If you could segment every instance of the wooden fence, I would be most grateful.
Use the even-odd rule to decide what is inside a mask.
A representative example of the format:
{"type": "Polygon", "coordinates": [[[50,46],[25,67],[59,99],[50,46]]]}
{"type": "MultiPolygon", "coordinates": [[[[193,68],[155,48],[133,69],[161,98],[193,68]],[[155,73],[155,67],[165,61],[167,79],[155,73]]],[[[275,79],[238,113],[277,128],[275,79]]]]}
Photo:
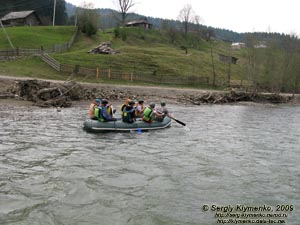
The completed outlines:
{"type": "Polygon", "coordinates": [[[61,70],[61,64],[56,60],[47,54],[42,53],[40,56],[41,59],[50,66],[54,69],[60,72],[61,70]]]}
{"type": "Polygon", "coordinates": [[[209,77],[187,76],[181,77],[169,75],[156,75],[149,73],[144,73],[116,71],[111,69],[101,70],[97,68],[91,68],[83,67],[78,65],[74,65],[62,64],[49,55],[48,53],[59,53],[67,51],[72,45],[76,37],[77,33],[77,28],[69,42],[61,44],[56,44],[49,48],[31,49],[26,49],[20,48],[5,50],[0,50],[0,57],[8,58],[12,57],[21,56],[39,56],[46,63],[54,69],[59,72],[67,73],[75,75],[81,75],[90,77],[94,77],[96,79],[119,80],[123,80],[131,82],[144,82],[157,84],[161,83],[165,84],[186,85],[193,85],[195,86],[209,83],[209,77]]]}
{"type": "MultiPolygon", "coordinates": [[[[119,71],[108,69],[89,68],[76,65],[60,64],[59,69],[60,67],[60,72],[68,73],[72,73],[74,76],[79,75],[92,77],[96,79],[113,80],[121,80],[131,82],[142,82],[159,84],[160,83],[166,84],[181,85],[193,85],[195,86],[203,84],[209,84],[209,78],[205,76],[181,76],[183,77],[168,75],[155,75],[148,73],[135,72],[135,73],[131,72],[127,72],[119,71]]],[[[58,68],[58,65],[55,67],[58,68]]]]}
{"type": "Polygon", "coordinates": [[[165,84],[182,85],[193,85],[195,86],[203,84],[209,84],[209,78],[202,76],[185,76],[181,77],[169,75],[155,75],[148,73],[136,73],[119,71],[108,69],[89,68],[76,65],[62,64],[47,54],[41,54],[41,59],[57,71],[70,74],[77,75],[85,76],[96,79],[113,80],[121,80],[131,82],[142,82],[158,84],[161,83],[165,84]]]}
{"type": "Polygon", "coordinates": [[[17,49],[0,50],[0,56],[3,57],[12,57],[27,56],[40,55],[42,50],[40,49],[31,49],[15,48],[17,49]]]}

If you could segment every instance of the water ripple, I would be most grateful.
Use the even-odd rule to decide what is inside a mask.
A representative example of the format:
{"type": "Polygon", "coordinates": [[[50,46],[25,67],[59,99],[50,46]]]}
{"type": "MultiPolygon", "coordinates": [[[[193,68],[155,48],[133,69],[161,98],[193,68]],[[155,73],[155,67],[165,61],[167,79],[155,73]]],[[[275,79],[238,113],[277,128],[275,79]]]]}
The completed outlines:
{"type": "MultiPolygon", "coordinates": [[[[273,206],[277,204],[289,204],[300,205],[300,166],[299,162],[300,130],[299,107],[281,106],[187,106],[169,105],[177,118],[187,123],[188,130],[174,122],[171,128],[157,131],[138,133],[116,133],[90,134],[83,131],[82,124],[86,116],[88,107],[64,109],[59,113],[54,109],[48,109],[17,107],[0,107],[0,122],[2,129],[0,133],[0,225],[71,224],[107,224],[112,225],[173,224],[212,224],[217,222],[211,213],[202,213],[201,205],[206,204],[250,204],[254,205],[265,204],[273,206]]],[[[288,225],[297,225],[300,220],[299,214],[291,213],[288,220],[288,225]]]]}

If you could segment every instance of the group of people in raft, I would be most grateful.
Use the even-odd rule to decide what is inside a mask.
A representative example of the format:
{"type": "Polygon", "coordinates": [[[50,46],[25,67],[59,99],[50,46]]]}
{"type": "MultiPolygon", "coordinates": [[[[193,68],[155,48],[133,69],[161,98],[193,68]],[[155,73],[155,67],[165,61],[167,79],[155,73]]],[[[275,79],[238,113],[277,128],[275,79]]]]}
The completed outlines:
{"type": "MultiPolygon", "coordinates": [[[[122,117],[122,121],[128,123],[134,123],[136,120],[136,118],[142,118],[143,121],[150,123],[155,120],[162,122],[165,116],[173,117],[172,116],[167,109],[165,101],[160,103],[160,107],[156,108],[155,103],[151,102],[148,107],[144,106],[144,100],[139,100],[136,102],[128,98],[125,103],[121,107],[122,117]]],[[[119,120],[113,116],[116,110],[114,110],[112,104],[109,104],[107,99],[95,99],[91,104],[89,109],[89,113],[90,119],[97,120],[101,122],[114,121],[119,120]]]]}

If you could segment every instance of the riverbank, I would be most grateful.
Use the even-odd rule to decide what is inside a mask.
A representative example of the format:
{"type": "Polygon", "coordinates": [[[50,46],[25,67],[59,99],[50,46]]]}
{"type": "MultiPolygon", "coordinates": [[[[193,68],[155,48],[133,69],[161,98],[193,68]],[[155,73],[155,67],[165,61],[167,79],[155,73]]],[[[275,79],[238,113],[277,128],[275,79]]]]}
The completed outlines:
{"type": "MultiPolygon", "coordinates": [[[[195,105],[206,104],[221,104],[243,102],[274,103],[287,103],[300,104],[300,95],[296,95],[293,99],[291,94],[284,94],[276,95],[268,93],[258,94],[249,94],[245,92],[237,91],[233,90],[227,91],[209,90],[186,88],[161,87],[149,86],[144,86],[122,85],[81,83],[68,82],[53,80],[36,80],[39,82],[44,82],[49,83],[50,90],[57,88],[59,92],[62,87],[63,93],[67,92],[71,95],[70,99],[73,103],[82,104],[79,102],[84,102],[92,100],[94,98],[105,98],[115,102],[122,102],[127,98],[138,99],[142,99],[147,103],[152,102],[150,101],[158,102],[163,100],[173,104],[191,104],[195,105]]],[[[0,104],[23,104],[27,106],[31,104],[32,99],[25,96],[20,96],[20,90],[16,91],[16,86],[21,83],[25,83],[27,90],[29,85],[25,82],[32,80],[33,78],[0,76],[0,104]],[[26,102],[26,100],[30,100],[30,102],[26,102]]]]}

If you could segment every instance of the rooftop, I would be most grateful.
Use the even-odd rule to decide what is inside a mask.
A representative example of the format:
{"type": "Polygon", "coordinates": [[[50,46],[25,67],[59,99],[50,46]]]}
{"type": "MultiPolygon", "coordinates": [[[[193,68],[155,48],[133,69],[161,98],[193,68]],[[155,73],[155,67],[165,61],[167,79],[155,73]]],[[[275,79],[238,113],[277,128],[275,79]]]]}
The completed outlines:
{"type": "Polygon", "coordinates": [[[19,19],[25,18],[34,12],[33,10],[29,10],[31,11],[27,11],[11,12],[9,13],[3,17],[2,18],[1,20],[4,21],[6,20],[19,19]]]}

